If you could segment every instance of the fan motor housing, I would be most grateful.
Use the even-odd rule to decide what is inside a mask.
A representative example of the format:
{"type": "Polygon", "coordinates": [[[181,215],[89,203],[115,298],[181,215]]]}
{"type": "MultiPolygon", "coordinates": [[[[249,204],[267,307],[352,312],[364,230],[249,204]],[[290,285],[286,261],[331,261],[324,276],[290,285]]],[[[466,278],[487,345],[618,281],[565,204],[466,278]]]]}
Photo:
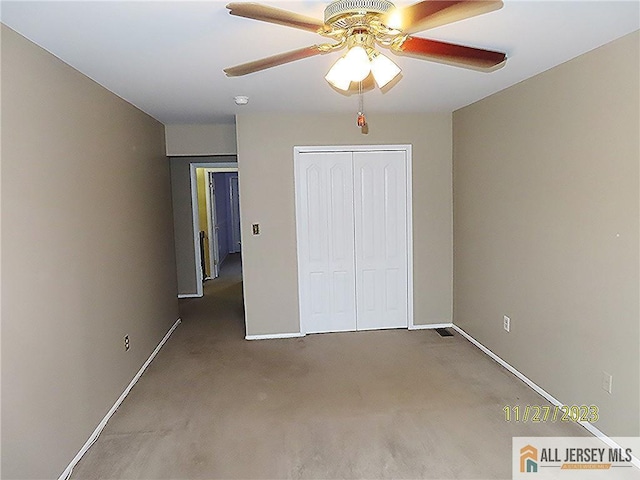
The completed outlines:
{"type": "Polygon", "coordinates": [[[339,26],[340,21],[347,17],[362,16],[369,14],[383,14],[395,8],[394,4],[387,0],[336,0],[328,5],[325,9],[324,14],[324,21],[326,25],[339,26]]]}

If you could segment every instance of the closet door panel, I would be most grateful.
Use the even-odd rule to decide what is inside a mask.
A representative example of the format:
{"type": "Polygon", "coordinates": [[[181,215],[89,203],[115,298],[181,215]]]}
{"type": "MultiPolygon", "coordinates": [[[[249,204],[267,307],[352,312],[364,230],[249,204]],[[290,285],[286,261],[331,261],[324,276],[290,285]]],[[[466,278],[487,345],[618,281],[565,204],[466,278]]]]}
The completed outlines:
{"type": "Polygon", "coordinates": [[[375,151],[373,152],[354,152],[355,246],[356,270],[356,305],[358,330],[408,327],[407,311],[408,293],[407,250],[406,165],[405,151],[375,151]]]}
{"type": "Polygon", "coordinates": [[[301,329],[303,333],[313,333],[343,331],[352,331],[356,328],[354,245],[353,180],[352,154],[347,152],[300,153],[296,163],[297,186],[296,199],[298,231],[298,249],[301,319],[301,329]]]}

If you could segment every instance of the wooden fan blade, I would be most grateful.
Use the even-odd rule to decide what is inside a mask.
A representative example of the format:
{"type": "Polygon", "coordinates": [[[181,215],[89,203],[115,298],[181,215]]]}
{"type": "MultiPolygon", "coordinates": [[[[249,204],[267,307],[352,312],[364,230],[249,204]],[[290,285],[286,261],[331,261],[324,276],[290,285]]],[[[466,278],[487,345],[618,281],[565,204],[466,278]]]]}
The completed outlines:
{"type": "Polygon", "coordinates": [[[445,63],[485,70],[493,70],[506,60],[506,54],[504,53],[459,45],[415,37],[409,36],[405,41],[394,49],[397,53],[423,59],[432,60],[445,63]]]}
{"type": "Polygon", "coordinates": [[[320,20],[293,12],[265,5],[254,3],[231,3],[227,5],[231,15],[233,15],[262,21],[291,27],[318,33],[325,29],[324,23],[320,20]]]}
{"type": "Polygon", "coordinates": [[[318,45],[307,47],[257,60],[236,66],[224,69],[225,74],[229,77],[241,76],[284,64],[324,53],[318,45]]]}
{"type": "Polygon", "coordinates": [[[504,5],[501,0],[424,0],[407,7],[394,10],[383,16],[382,23],[392,28],[400,30],[404,33],[414,33],[444,25],[499,9],[504,5]]]}

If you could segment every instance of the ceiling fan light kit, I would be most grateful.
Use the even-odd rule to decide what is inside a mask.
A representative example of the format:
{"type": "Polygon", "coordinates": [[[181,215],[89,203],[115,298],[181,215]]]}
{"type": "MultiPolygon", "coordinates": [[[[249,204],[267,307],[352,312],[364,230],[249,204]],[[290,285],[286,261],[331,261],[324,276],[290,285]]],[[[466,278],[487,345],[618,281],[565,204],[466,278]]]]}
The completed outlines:
{"type": "Polygon", "coordinates": [[[372,74],[379,88],[383,88],[401,72],[400,68],[392,61],[374,48],[375,37],[368,33],[353,33],[347,40],[348,52],[336,62],[325,77],[328,82],[336,88],[345,91],[349,90],[351,82],[361,82],[370,74],[372,74]]]}
{"type": "Polygon", "coordinates": [[[352,82],[361,82],[371,73],[379,88],[383,88],[399,74],[401,73],[401,69],[390,59],[374,49],[369,53],[362,55],[363,49],[360,47],[354,47],[344,56],[339,58],[326,75],[325,78],[329,83],[339,90],[348,91],[352,82]]]}

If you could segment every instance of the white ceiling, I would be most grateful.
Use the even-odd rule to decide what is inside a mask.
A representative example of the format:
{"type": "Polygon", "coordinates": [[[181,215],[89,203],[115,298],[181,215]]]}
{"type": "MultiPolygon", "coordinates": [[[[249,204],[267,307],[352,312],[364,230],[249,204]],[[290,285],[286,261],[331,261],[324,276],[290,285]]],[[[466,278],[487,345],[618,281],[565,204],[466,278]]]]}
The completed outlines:
{"type": "MultiPolygon", "coordinates": [[[[307,59],[242,77],[226,78],[222,68],[325,41],[322,37],[308,32],[228,15],[224,1],[44,1],[4,1],[0,4],[2,22],[51,52],[72,66],[165,124],[232,122],[236,112],[354,112],[358,105],[357,97],[341,95],[328,86],[323,77],[340,52],[307,59]],[[249,106],[237,107],[232,100],[235,95],[250,96],[249,106]]],[[[639,1],[534,1],[506,0],[501,10],[417,34],[419,36],[507,52],[508,59],[505,67],[493,73],[485,73],[404,57],[393,57],[404,71],[402,80],[386,94],[374,90],[365,95],[365,111],[396,112],[451,112],[640,28],[640,5],[639,1]]],[[[314,1],[263,2],[321,19],[325,4],[314,1]]],[[[398,1],[398,6],[414,2],[398,1]]]]}

